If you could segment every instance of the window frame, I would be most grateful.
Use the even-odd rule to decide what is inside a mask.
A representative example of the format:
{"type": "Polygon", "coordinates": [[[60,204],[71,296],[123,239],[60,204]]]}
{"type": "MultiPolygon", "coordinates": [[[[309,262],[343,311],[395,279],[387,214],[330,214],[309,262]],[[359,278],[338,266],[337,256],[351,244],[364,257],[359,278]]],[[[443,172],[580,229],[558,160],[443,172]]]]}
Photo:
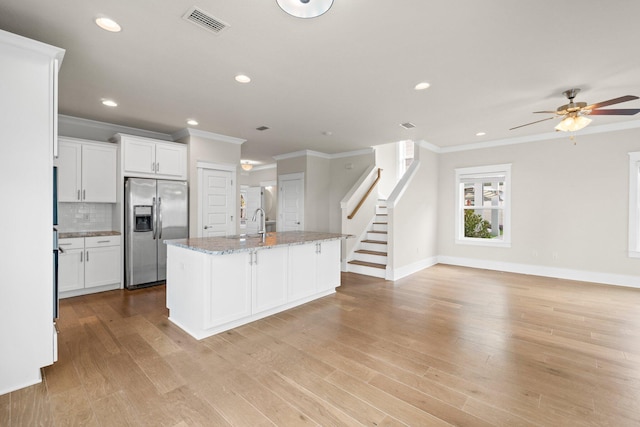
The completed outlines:
{"type": "Polygon", "coordinates": [[[456,201],[455,224],[455,244],[471,245],[491,247],[511,247],[511,163],[461,168],[455,168],[456,201]],[[464,236],[464,187],[465,181],[476,178],[489,180],[493,178],[503,178],[504,186],[504,208],[502,208],[503,220],[502,238],[476,238],[464,236]]]}
{"type": "Polygon", "coordinates": [[[628,239],[628,256],[631,258],[640,258],[640,152],[630,152],[629,155],[629,225],[628,230],[629,234],[628,239]]]}

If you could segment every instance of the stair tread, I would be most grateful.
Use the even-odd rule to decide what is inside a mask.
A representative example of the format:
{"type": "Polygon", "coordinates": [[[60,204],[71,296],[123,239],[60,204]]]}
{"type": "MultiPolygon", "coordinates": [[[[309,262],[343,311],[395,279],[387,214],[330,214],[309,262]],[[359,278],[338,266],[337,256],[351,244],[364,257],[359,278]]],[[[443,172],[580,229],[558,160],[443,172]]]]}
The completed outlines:
{"type": "Polygon", "coordinates": [[[388,225],[388,223],[386,222],[373,222],[374,225],[388,225]]]}
{"type": "Polygon", "coordinates": [[[349,264],[359,265],[369,267],[383,269],[387,268],[386,267],[386,265],[382,264],[367,262],[355,260],[351,260],[353,261],[349,261],[349,264]]]}
{"type": "Polygon", "coordinates": [[[362,240],[363,243],[383,244],[387,245],[387,241],[376,240],[372,240],[368,239],[366,240],[362,240]]]}
{"type": "Polygon", "coordinates": [[[389,233],[386,231],[371,230],[367,231],[370,233],[387,234],[389,233]]]}
{"type": "Polygon", "coordinates": [[[375,251],[369,250],[365,250],[361,249],[354,251],[357,253],[370,255],[383,256],[387,256],[387,252],[375,251]]]}

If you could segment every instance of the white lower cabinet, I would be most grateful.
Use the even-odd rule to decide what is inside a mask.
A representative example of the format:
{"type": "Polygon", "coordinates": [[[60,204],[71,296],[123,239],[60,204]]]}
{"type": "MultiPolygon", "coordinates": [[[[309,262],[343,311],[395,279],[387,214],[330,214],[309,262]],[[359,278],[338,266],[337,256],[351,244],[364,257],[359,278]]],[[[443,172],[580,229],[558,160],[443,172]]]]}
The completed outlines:
{"type": "Polygon", "coordinates": [[[207,305],[206,303],[205,328],[228,322],[251,315],[251,267],[249,263],[252,253],[245,252],[221,256],[211,257],[211,284],[209,288],[205,288],[207,305]]]}
{"type": "Polygon", "coordinates": [[[287,302],[287,247],[264,250],[245,252],[221,256],[215,256],[211,258],[211,270],[212,284],[208,298],[210,310],[206,317],[207,327],[221,324],[262,312],[283,304],[287,302]],[[234,282],[234,286],[228,285],[234,282]]]}
{"type": "Polygon", "coordinates": [[[289,262],[291,266],[289,270],[289,288],[288,295],[290,300],[294,300],[307,297],[317,293],[333,289],[340,286],[340,263],[335,261],[340,259],[340,240],[332,240],[334,241],[316,242],[296,246],[289,253],[289,262]]]}
{"type": "Polygon", "coordinates": [[[168,245],[167,269],[167,307],[170,313],[169,319],[197,339],[203,338],[265,317],[333,293],[340,284],[340,240],[262,248],[226,254],[210,254],[174,245],[168,245]]]}
{"type": "Polygon", "coordinates": [[[98,236],[95,237],[60,239],[59,246],[65,252],[59,253],[59,291],[61,297],[78,295],[98,290],[103,290],[102,287],[109,286],[116,288],[120,287],[121,281],[121,249],[120,236],[98,236]]]}
{"type": "Polygon", "coordinates": [[[276,247],[274,248],[256,251],[253,256],[252,271],[253,295],[253,305],[252,310],[254,314],[285,304],[287,301],[287,261],[288,247],[276,247]]]}

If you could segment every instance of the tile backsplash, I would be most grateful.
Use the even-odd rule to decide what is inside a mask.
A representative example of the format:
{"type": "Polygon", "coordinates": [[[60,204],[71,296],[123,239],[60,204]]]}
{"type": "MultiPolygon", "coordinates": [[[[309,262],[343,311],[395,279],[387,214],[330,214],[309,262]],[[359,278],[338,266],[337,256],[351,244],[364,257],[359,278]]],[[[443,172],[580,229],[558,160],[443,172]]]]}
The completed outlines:
{"type": "Polygon", "coordinates": [[[114,204],[104,203],[59,203],[58,210],[58,217],[59,223],[58,230],[62,232],[102,231],[114,230],[112,219],[113,215],[114,204]]]}

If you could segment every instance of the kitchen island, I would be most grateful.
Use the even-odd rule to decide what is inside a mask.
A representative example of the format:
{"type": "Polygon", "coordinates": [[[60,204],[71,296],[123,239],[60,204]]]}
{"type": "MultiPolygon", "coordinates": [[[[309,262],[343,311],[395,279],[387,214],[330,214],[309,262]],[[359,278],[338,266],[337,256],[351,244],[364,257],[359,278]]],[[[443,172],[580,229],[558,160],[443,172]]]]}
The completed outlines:
{"type": "Polygon", "coordinates": [[[303,231],[267,233],[265,241],[259,236],[238,236],[180,239],[167,241],[167,306],[170,320],[198,340],[334,293],[336,287],[340,286],[341,241],[351,236],[341,234],[303,231]]]}

